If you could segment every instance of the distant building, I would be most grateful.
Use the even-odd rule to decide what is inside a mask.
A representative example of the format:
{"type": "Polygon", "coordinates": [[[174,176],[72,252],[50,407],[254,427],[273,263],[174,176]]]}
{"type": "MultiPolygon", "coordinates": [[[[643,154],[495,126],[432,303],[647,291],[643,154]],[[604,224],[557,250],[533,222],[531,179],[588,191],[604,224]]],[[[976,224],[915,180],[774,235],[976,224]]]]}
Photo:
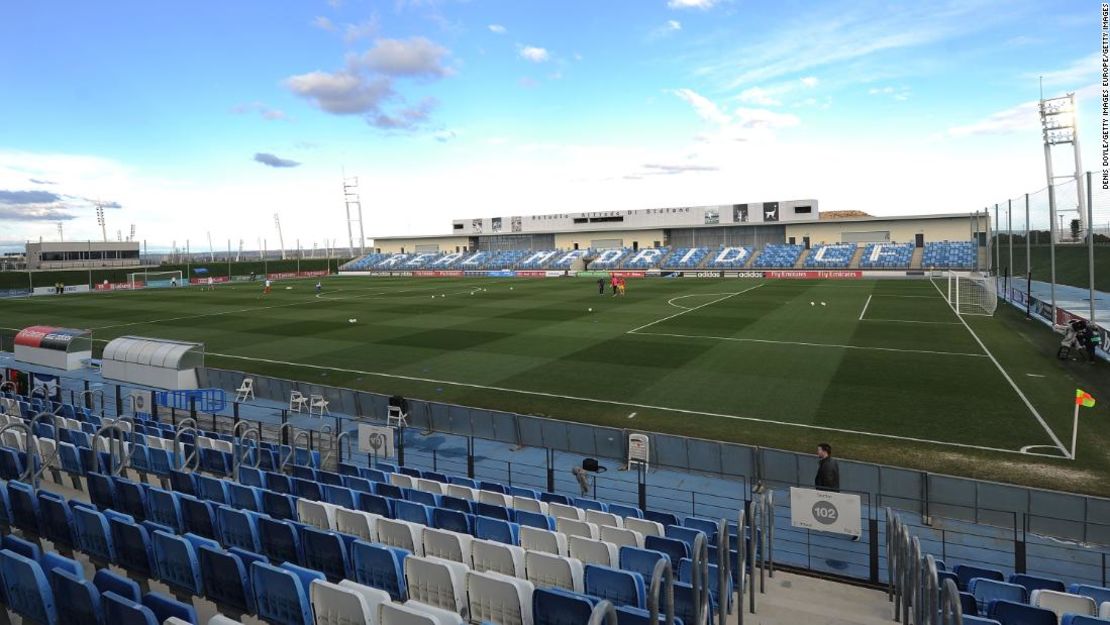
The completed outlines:
{"type": "Polygon", "coordinates": [[[49,242],[27,243],[26,248],[26,269],[33,270],[92,268],[117,267],[134,267],[140,265],[140,242],[65,242],[49,242]]]}

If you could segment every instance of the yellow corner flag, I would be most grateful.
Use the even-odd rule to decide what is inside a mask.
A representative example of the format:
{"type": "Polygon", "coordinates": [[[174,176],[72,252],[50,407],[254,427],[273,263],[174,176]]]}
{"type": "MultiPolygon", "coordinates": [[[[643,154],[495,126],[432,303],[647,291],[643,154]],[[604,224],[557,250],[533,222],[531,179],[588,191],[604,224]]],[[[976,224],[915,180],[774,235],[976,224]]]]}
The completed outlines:
{"type": "Polygon", "coordinates": [[[1075,402],[1077,406],[1090,407],[1095,406],[1095,399],[1088,393],[1080,389],[1076,389],[1076,393],[1075,402]]]}

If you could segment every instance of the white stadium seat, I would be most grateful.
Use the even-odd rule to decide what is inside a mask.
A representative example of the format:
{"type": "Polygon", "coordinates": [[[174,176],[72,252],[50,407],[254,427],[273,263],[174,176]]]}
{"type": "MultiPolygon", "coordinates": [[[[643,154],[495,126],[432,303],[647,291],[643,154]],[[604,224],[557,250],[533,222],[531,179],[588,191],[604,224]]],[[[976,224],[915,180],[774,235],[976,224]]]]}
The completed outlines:
{"type": "Polygon", "coordinates": [[[1034,606],[1050,610],[1056,613],[1058,618],[1062,618],[1065,613],[1072,613],[1090,616],[1095,616],[1097,612],[1096,605],[1093,599],[1089,597],[1038,588],[1031,593],[1030,602],[1034,606]]]}
{"type": "Polygon", "coordinates": [[[504,507],[511,507],[511,497],[504,494],[485,490],[480,490],[478,493],[478,502],[488,504],[504,507]]]}
{"type": "Polygon", "coordinates": [[[315,579],[310,586],[310,596],[316,625],[338,625],[373,624],[377,622],[381,604],[389,602],[390,598],[387,592],[354,583],[349,580],[337,584],[315,579]]]}
{"type": "Polygon", "coordinates": [[[584,520],[584,514],[582,509],[572,506],[551,502],[548,506],[549,514],[556,517],[568,518],[581,521],[584,520]]]}
{"type": "Polygon", "coordinates": [[[512,507],[518,510],[522,510],[544,514],[547,514],[548,508],[546,503],[538,500],[527,497],[514,496],[513,498],[512,507]]]}
{"type": "Polygon", "coordinates": [[[297,499],[297,511],[300,522],[320,529],[331,530],[335,530],[335,519],[337,506],[322,502],[317,502],[305,499],[297,499]]]}
{"type": "Polygon", "coordinates": [[[554,587],[561,588],[575,592],[583,592],[583,565],[579,560],[548,553],[536,551],[526,551],[525,557],[526,578],[537,587],[554,587]]]}
{"type": "Polygon", "coordinates": [[[625,519],[625,528],[636,531],[645,536],[657,536],[661,537],[665,535],[663,526],[657,522],[629,517],[625,519]]]}
{"type": "Polygon", "coordinates": [[[388,519],[383,517],[377,520],[377,542],[390,546],[405,549],[418,556],[423,556],[423,540],[422,533],[424,526],[400,520],[388,519]]]}
{"type": "Polygon", "coordinates": [[[615,514],[593,510],[587,510],[585,514],[585,521],[600,526],[606,526],[623,528],[623,519],[615,514]]]}
{"type": "Polygon", "coordinates": [[[612,543],[576,536],[568,536],[568,543],[569,555],[580,560],[584,564],[597,564],[609,567],[616,567],[619,563],[617,546],[612,543]]]}
{"type": "Polygon", "coordinates": [[[469,569],[466,565],[437,558],[410,556],[404,560],[404,569],[409,599],[466,616],[467,610],[466,585],[466,575],[469,569]]]}
{"type": "Polygon", "coordinates": [[[364,540],[372,541],[376,540],[377,532],[377,521],[381,516],[359,510],[351,510],[344,508],[337,508],[335,519],[337,531],[356,536],[364,540]]]}
{"type": "Polygon", "coordinates": [[[600,526],[600,539],[617,545],[618,550],[620,546],[627,546],[643,548],[644,544],[644,536],[638,532],[630,529],[607,526],[600,526]]]}
{"type": "Polygon", "coordinates": [[[471,501],[475,501],[475,490],[469,487],[453,484],[448,484],[446,494],[450,496],[471,501]]]}
{"type": "Polygon", "coordinates": [[[520,542],[522,547],[527,550],[533,550],[564,556],[568,554],[568,544],[566,534],[525,526],[520,526],[520,542]]]}
{"type": "Polygon", "coordinates": [[[392,473],[390,476],[390,483],[401,488],[413,488],[413,479],[411,476],[399,473],[392,473]]]}
{"type": "Polygon", "coordinates": [[[425,556],[436,557],[469,565],[471,561],[471,544],[473,540],[472,536],[455,532],[425,527],[423,531],[423,550],[425,556]]]}
{"type": "Polygon", "coordinates": [[[569,536],[579,536],[596,540],[599,538],[600,534],[598,527],[594,524],[565,517],[556,517],[556,530],[569,536]]]}
{"type": "Polygon", "coordinates": [[[477,571],[492,571],[516,577],[523,577],[525,568],[524,563],[524,548],[492,541],[474,539],[471,544],[471,567],[477,571]]]}
{"type": "Polygon", "coordinates": [[[500,625],[533,625],[532,602],[533,584],[529,581],[493,572],[480,572],[470,571],[467,576],[467,594],[469,598],[470,620],[477,622],[488,622],[500,625]]]}
{"type": "Polygon", "coordinates": [[[417,490],[438,494],[444,494],[445,486],[442,482],[428,479],[416,479],[416,486],[417,490]]]}
{"type": "Polygon", "coordinates": [[[409,601],[404,604],[392,603],[381,604],[379,625],[465,625],[461,616],[452,612],[424,605],[415,601],[409,601]]]}

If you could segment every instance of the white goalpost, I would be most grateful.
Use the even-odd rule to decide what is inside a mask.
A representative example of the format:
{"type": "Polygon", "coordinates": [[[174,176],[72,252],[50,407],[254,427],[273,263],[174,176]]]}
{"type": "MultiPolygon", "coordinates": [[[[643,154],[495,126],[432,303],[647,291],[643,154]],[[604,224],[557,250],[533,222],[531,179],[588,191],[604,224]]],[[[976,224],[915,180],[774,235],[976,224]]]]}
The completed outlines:
{"type": "Polygon", "coordinates": [[[128,284],[133,288],[169,288],[173,287],[186,286],[183,280],[181,270],[175,271],[149,271],[130,273],[128,275],[128,284]]]}
{"type": "MultiPolygon", "coordinates": [[[[945,299],[959,315],[968,315],[991,316],[995,313],[997,306],[997,293],[996,278],[990,275],[978,272],[967,272],[947,271],[946,275],[947,279],[947,289],[942,291],[945,295],[945,299]]],[[[935,274],[933,278],[935,284],[935,274]]]]}

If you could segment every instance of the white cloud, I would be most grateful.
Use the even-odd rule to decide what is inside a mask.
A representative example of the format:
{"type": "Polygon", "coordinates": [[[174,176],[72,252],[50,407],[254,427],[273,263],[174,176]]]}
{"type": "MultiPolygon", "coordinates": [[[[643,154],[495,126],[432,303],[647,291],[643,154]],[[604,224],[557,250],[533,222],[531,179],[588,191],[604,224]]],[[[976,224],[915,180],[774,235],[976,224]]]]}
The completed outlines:
{"type": "Polygon", "coordinates": [[[868,95],[889,97],[897,101],[904,101],[909,99],[911,91],[908,87],[901,86],[897,87],[891,86],[885,86],[883,87],[873,87],[868,89],[868,95]]]}
{"type": "Polygon", "coordinates": [[[697,114],[704,120],[717,124],[724,124],[730,122],[730,117],[726,114],[713,102],[707,98],[690,89],[682,88],[671,91],[678,97],[692,106],[697,114]]]}
{"type": "Polygon", "coordinates": [[[666,38],[682,30],[682,25],[680,21],[671,19],[666,21],[665,23],[649,32],[648,37],[649,40],[653,40],[666,38]]]}
{"type": "Polygon", "coordinates": [[[1023,78],[1027,80],[1036,80],[1043,77],[1044,85],[1054,87],[1065,87],[1074,88],[1079,85],[1085,84],[1096,77],[1101,69],[1102,56],[1100,52],[1096,52],[1087,56],[1077,59],[1066,67],[1056,70],[1037,73],[1032,72],[1024,74],[1023,78]]]}
{"type": "Polygon", "coordinates": [[[741,92],[738,97],[740,101],[754,104],[762,106],[775,106],[781,104],[781,101],[773,97],[771,93],[767,90],[759,87],[752,87],[741,92]]]}
{"type": "Polygon", "coordinates": [[[290,77],[285,80],[285,85],[295,94],[309,100],[319,108],[330,113],[342,115],[359,114],[369,112],[380,106],[384,100],[393,95],[392,83],[386,78],[381,77],[371,80],[359,74],[343,71],[332,73],[316,71],[290,77]]]}
{"type": "Polygon", "coordinates": [[[550,58],[550,54],[545,48],[532,46],[522,46],[519,51],[520,58],[536,63],[540,63],[548,61],[550,58]]]}
{"type": "Polygon", "coordinates": [[[819,82],[818,78],[812,76],[802,77],[801,81],[802,85],[808,88],[813,88],[817,86],[819,82]]]}
{"type": "Polygon", "coordinates": [[[668,0],[667,7],[674,9],[682,9],[693,8],[705,10],[711,8],[719,2],[719,0],[668,0]]]}
{"type": "Polygon", "coordinates": [[[488,27],[489,31],[499,35],[507,33],[507,29],[505,26],[498,24],[489,24],[488,27]]]}
{"type": "Polygon", "coordinates": [[[231,112],[237,114],[245,114],[255,112],[259,114],[262,118],[268,121],[285,121],[289,119],[284,111],[272,108],[261,102],[254,102],[247,104],[240,104],[232,107],[231,112]]]}
{"type": "Polygon", "coordinates": [[[677,20],[668,20],[665,25],[666,29],[673,31],[677,31],[682,29],[682,24],[677,20]]]}
{"type": "Polygon", "coordinates": [[[423,37],[416,36],[406,40],[394,39],[378,39],[373,47],[362,55],[354,59],[354,63],[369,70],[390,76],[431,77],[443,77],[452,73],[444,62],[449,53],[447,49],[423,37]]]}
{"type": "Polygon", "coordinates": [[[349,44],[353,43],[360,39],[372,37],[379,33],[380,25],[378,18],[376,16],[362,22],[346,24],[344,32],[344,40],[349,44]]]}
{"type": "Polygon", "coordinates": [[[316,16],[311,24],[317,28],[328,31],[332,31],[336,30],[336,27],[332,20],[324,16],[316,16]]]}

